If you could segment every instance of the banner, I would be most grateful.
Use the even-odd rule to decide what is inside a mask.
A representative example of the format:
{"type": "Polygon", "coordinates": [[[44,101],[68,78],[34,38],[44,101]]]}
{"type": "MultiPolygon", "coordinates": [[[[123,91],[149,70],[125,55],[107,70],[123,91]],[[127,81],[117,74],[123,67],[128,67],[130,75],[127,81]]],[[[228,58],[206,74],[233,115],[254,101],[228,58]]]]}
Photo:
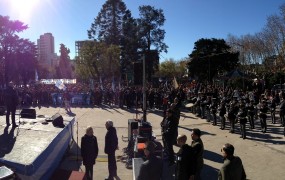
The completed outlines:
{"type": "Polygon", "coordinates": [[[56,82],[61,81],[65,84],[76,84],[76,79],[42,79],[39,81],[43,84],[56,84],[56,82]]]}

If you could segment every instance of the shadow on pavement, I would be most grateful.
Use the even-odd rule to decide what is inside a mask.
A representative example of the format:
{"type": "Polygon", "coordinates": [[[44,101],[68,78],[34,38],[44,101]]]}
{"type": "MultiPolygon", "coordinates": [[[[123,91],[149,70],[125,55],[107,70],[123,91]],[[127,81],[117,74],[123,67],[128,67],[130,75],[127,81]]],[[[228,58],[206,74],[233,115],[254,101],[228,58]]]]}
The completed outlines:
{"type": "Polygon", "coordinates": [[[217,180],[218,174],[218,169],[212,167],[205,164],[204,164],[201,174],[201,179],[204,180],[217,180]]]}
{"type": "Polygon", "coordinates": [[[205,150],[204,149],[204,153],[203,156],[204,154],[204,159],[207,159],[211,161],[219,163],[223,163],[223,157],[221,155],[211,151],[205,150]]]}

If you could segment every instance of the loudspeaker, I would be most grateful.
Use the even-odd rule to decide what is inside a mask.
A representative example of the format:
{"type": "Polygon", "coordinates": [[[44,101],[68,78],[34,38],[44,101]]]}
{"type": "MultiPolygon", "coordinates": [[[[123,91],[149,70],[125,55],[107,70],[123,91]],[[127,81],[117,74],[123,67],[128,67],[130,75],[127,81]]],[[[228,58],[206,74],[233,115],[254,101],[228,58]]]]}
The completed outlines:
{"type": "Polygon", "coordinates": [[[142,85],[143,83],[143,64],[141,63],[134,63],[134,85],[142,85]]]}
{"type": "Polygon", "coordinates": [[[20,113],[21,118],[36,119],[36,110],[34,109],[22,109],[22,111],[20,113]]]}
{"type": "Polygon", "coordinates": [[[133,137],[133,131],[134,129],[138,129],[138,121],[137,121],[133,119],[129,119],[128,122],[128,140],[131,141],[133,137]]]}
{"type": "Polygon", "coordinates": [[[142,122],[140,126],[138,127],[139,133],[140,136],[148,138],[150,141],[152,134],[152,127],[150,123],[148,122],[142,122]]]}
{"type": "Polygon", "coordinates": [[[63,117],[59,114],[58,113],[56,114],[51,117],[52,121],[52,123],[55,127],[59,127],[62,128],[66,126],[63,124],[63,117]]]}

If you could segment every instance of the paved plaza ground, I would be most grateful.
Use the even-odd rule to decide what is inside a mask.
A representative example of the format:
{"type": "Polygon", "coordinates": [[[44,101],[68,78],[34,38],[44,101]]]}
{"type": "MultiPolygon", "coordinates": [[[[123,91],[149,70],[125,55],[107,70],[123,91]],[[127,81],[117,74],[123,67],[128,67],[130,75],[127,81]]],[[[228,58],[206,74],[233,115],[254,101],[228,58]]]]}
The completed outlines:
{"type": "MultiPolygon", "coordinates": [[[[181,112],[179,128],[179,134],[185,134],[190,138],[186,141],[191,144],[190,137],[190,130],[194,128],[199,128],[202,132],[202,139],[205,147],[204,158],[205,164],[202,173],[202,180],[212,180],[217,179],[217,173],[223,162],[220,150],[224,143],[232,143],[235,147],[235,154],[242,159],[248,179],[257,180],[282,180],[285,176],[285,139],[283,135],[283,128],[276,124],[271,124],[268,118],[268,133],[264,134],[260,132],[259,122],[256,121],[256,129],[248,131],[247,139],[243,140],[236,129],[236,134],[229,134],[227,125],[226,130],[220,130],[219,126],[213,126],[204,119],[198,118],[194,115],[186,110],[181,112]]],[[[99,157],[94,168],[94,179],[99,180],[103,180],[108,174],[106,156],[104,153],[104,140],[106,132],[105,123],[106,119],[112,119],[116,128],[119,139],[119,149],[116,153],[117,157],[123,155],[122,149],[128,145],[121,139],[128,136],[128,119],[132,119],[136,117],[135,109],[131,111],[107,106],[101,106],[92,108],[88,107],[76,108],[72,108],[73,114],[66,114],[64,108],[58,108],[48,107],[36,108],[37,115],[53,115],[57,112],[64,116],[74,116],[78,123],[78,130],[76,123],[74,127],[74,138],[75,142],[72,147],[67,153],[58,169],[85,171],[85,169],[81,162],[79,157],[77,162],[77,142],[80,147],[81,138],[85,133],[86,126],[92,126],[94,129],[94,135],[97,136],[99,148],[99,157]]],[[[148,111],[147,120],[152,124],[154,133],[157,135],[157,139],[161,141],[160,124],[162,120],[161,112],[157,110],[153,111],[148,111]]],[[[118,176],[123,180],[132,180],[132,170],[125,167],[125,163],[121,162],[117,162],[118,170],[118,176]]],[[[174,151],[178,151],[177,146],[174,151]]],[[[137,116],[141,117],[142,113],[137,116]]]]}

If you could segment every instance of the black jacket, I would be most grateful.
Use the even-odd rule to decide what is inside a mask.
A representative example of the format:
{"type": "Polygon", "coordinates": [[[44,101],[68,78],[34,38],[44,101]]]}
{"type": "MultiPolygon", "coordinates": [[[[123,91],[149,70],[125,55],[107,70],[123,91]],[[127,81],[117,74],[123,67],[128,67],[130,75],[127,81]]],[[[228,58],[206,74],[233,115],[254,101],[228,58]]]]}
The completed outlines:
{"type": "Polygon", "coordinates": [[[187,144],[184,144],[180,149],[177,154],[177,159],[176,174],[177,180],[189,180],[189,179],[191,175],[195,175],[196,171],[194,154],[193,149],[192,147],[187,144]]]}
{"type": "Polygon", "coordinates": [[[94,136],[89,136],[85,134],[82,138],[81,141],[81,155],[83,159],[83,164],[86,165],[94,165],[95,163],[95,161],[98,155],[98,147],[97,138],[93,135],[94,136]]]}
{"type": "Polygon", "coordinates": [[[16,91],[10,86],[9,85],[5,91],[5,105],[10,108],[15,108],[18,104],[18,96],[16,91]]]}
{"type": "Polygon", "coordinates": [[[165,123],[165,127],[162,129],[164,129],[163,136],[166,140],[173,143],[174,145],[176,142],[176,141],[178,134],[178,123],[174,116],[172,115],[168,117],[164,120],[166,121],[165,123]]]}
{"type": "Polygon", "coordinates": [[[118,146],[118,140],[116,130],[114,127],[109,127],[109,128],[106,134],[105,139],[105,147],[104,151],[106,154],[110,154],[115,153],[116,150],[118,146]]]}
{"type": "Polygon", "coordinates": [[[163,165],[162,159],[159,158],[154,155],[150,155],[150,156],[142,165],[140,169],[139,174],[137,180],[160,180],[162,175],[163,165]]]}

